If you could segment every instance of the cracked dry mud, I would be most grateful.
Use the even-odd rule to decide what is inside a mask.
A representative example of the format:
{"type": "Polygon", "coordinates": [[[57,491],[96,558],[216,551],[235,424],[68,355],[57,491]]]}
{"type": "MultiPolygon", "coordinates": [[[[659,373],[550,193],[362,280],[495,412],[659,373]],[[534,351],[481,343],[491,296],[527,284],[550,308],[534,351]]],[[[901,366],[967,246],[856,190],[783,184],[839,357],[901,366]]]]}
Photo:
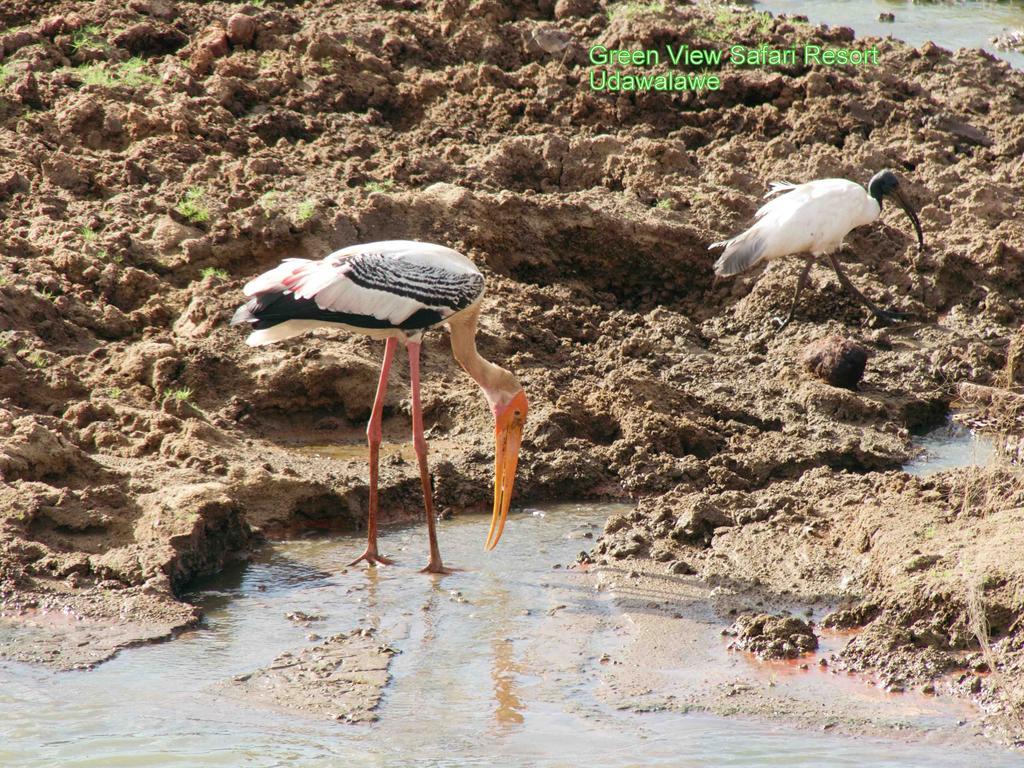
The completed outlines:
{"type": "MultiPolygon", "coordinates": [[[[817,607],[837,626],[864,628],[837,656],[842,665],[981,702],[999,733],[1020,739],[1024,675],[1024,494],[1019,465],[910,478],[898,470],[911,454],[910,431],[943,420],[962,383],[1020,392],[1024,222],[1021,216],[1024,76],[984,54],[877,41],[886,65],[875,69],[729,70],[716,93],[606,95],[586,88],[585,48],[713,44],[725,23],[736,41],[853,43],[850,33],[776,18],[765,32],[746,10],[722,16],[692,6],[626,16],[590,0],[510,2],[454,0],[243,5],[160,0],[34,3],[16,0],[0,7],[5,78],[0,86],[0,556],[0,621],[15,628],[0,653],[68,668],[98,662],[125,645],[161,638],[198,620],[197,610],[175,598],[186,584],[281,531],[360,526],[367,501],[361,446],[381,349],[367,339],[323,332],[253,351],[227,323],[245,280],[288,256],[315,257],[351,243],[400,237],[440,241],[470,255],[488,277],[480,351],[519,373],[532,402],[517,487],[519,501],[565,498],[634,498],[637,511],[612,520],[592,556],[645,568],[680,562],[744,606],[817,607]],[[853,279],[873,300],[912,316],[905,324],[875,328],[825,268],[816,268],[793,325],[776,336],[771,319],[786,309],[800,263],[786,260],[713,286],[708,244],[738,231],[752,216],[769,181],[842,176],[863,182],[883,166],[900,170],[930,245],[921,255],[898,212],[851,234],[842,257],[853,279]],[[861,344],[871,355],[857,392],[833,388],[804,369],[800,358],[809,343],[834,334],[861,344]],[[557,54],[543,49],[534,33],[554,24],[573,42],[557,54]],[[351,459],[299,447],[351,445],[351,459]],[[30,626],[47,621],[45,646],[30,626]]],[[[437,505],[447,512],[482,509],[489,497],[490,424],[480,395],[452,361],[442,333],[426,342],[424,395],[437,505]]],[[[382,511],[390,522],[421,514],[416,468],[394,450],[382,466],[382,511]]],[[[406,371],[399,362],[385,408],[385,440],[405,441],[409,422],[406,371]]]]}

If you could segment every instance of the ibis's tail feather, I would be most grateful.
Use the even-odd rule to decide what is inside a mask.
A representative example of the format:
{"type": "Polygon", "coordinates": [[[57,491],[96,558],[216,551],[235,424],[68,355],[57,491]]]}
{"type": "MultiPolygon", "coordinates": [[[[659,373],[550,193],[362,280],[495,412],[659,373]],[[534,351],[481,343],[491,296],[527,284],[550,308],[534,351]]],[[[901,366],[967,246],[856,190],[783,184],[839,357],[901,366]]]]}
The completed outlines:
{"type": "Polygon", "coordinates": [[[795,188],[797,185],[787,182],[770,182],[770,189],[764,196],[766,199],[777,194],[788,192],[795,188]]]}
{"type": "Polygon", "coordinates": [[[749,269],[759,262],[765,255],[765,237],[754,229],[750,229],[729,240],[714,243],[708,248],[725,247],[724,252],[714,265],[715,276],[722,277],[736,275],[749,269]]]}

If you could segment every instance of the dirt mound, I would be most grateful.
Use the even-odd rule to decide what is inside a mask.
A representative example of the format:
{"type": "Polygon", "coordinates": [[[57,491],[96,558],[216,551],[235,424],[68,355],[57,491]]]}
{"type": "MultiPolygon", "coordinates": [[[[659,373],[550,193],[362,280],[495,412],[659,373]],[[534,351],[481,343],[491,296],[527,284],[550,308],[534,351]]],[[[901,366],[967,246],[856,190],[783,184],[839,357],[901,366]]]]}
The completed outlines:
{"type": "Polygon", "coordinates": [[[738,618],[727,631],[734,639],[728,647],[749,652],[763,659],[792,659],[813,651],[818,647],[818,640],[811,626],[806,622],[793,616],[773,616],[766,614],[748,614],[738,618]]]}
{"type": "MultiPolygon", "coordinates": [[[[1009,343],[1024,312],[1024,237],[1019,190],[1024,77],[984,54],[852,39],[850,32],[735,11],[682,7],[635,9],[580,0],[466,3],[462,0],[237,5],[161,0],[3,4],[0,127],[6,160],[0,173],[0,591],[4,612],[28,610],[26,600],[115,617],[129,604],[146,637],[195,618],[173,595],[260,537],[286,530],[359,526],[367,509],[361,443],[382,349],[362,338],[319,332],[270,348],[250,349],[227,323],[245,280],[287,256],[315,257],[356,242],[399,237],[435,240],[467,252],[489,280],[479,349],[520,374],[532,401],[517,489],[522,500],[628,495],[643,498],[635,513],[612,523],[593,554],[676,560],[703,576],[852,604],[883,589],[911,602],[877,601],[879,614],[901,625],[935,614],[930,598],[882,576],[916,548],[902,545],[868,568],[852,553],[866,540],[906,534],[913,515],[954,515],[945,479],[929,486],[894,473],[910,456],[909,432],[943,418],[960,382],[1003,387],[1017,366],[1009,343]],[[743,228],[771,180],[843,176],[863,182],[882,167],[897,168],[917,205],[930,247],[922,254],[898,217],[852,233],[843,257],[852,280],[875,301],[910,315],[911,322],[876,329],[828,271],[816,269],[791,327],[775,335],[771,318],[786,311],[800,264],[778,261],[753,274],[713,285],[708,245],[743,228]],[[720,92],[610,94],[589,90],[586,51],[590,47],[719,46],[722,40],[785,45],[797,40],[879,46],[884,66],[860,69],[723,69],[720,92]],[[857,392],[835,389],[800,368],[801,349],[829,333],[850,339],[872,355],[857,392]],[[354,459],[331,459],[316,449],[326,445],[352,447],[354,459]]],[[[489,498],[489,418],[482,399],[434,335],[425,354],[424,416],[432,432],[437,505],[446,512],[485,507],[489,498]]],[[[415,467],[397,454],[382,467],[382,512],[391,521],[420,513],[415,467]]],[[[409,433],[408,377],[399,361],[385,407],[385,441],[404,441],[409,433]]],[[[947,544],[961,527],[943,523],[919,554],[957,557],[947,544]]],[[[1021,635],[1015,603],[996,622],[1011,646],[1021,635]]],[[[1001,541],[1011,521],[1002,510],[982,520],[1001,541]]],[[[905,580],[943,570],[939,561],[905,580]]]]}

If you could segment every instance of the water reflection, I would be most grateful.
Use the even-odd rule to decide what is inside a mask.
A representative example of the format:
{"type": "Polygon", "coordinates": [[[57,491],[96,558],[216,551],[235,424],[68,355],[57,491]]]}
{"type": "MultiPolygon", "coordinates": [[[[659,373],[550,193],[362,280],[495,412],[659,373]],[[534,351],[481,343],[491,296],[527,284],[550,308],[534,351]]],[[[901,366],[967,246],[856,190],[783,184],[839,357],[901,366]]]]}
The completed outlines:
{"type": "MultiPolygon", "coordinates": [[[[381,544],[405,562],[394,567],[339,569],[337,564],[362,544],[361,534],[284,542],[206,585],[194,598],[208,611],[203,626],[182,640],[128,651],[91,673],[58,674],[25,665],[0,663],[0,765],[4,768],[206,766],[334,768],[338,766],[559,766],[593,764],[624,768],[642,763],[651,766],[854,766],[871,768],[927,762],[930,768],[948,768],[968,764],[957,750],[805,733],[781,725],[668,713],[639,715],[606,706],[597,695],[601,654],[616,650],[621,639],[601,621],[613,611],[584,575],[551,566],[572,562],[582,545],[578,537],[624,506],[564,505],[544,508],[545,515],[515,514],[498,550],[486,554],[480,545],[486,517],[444,521],[441,532],[446,558],[468,570],[440,580],[420,575],[423,534],[420,526],[384,530],[381,544]],[[268,664],[283,651],[309,647],[311,631],[324,636],[367,626],[379,627],[380,638],[397,649],[377,724],[354,726],[252,707],[221,695],[215,683],[268,664]],[[320,618],[310,626],[287,618],[299,612],[320,618]]],[[[986,766],[1014,765],[1003,753],[993,752],[986,766]]]]}

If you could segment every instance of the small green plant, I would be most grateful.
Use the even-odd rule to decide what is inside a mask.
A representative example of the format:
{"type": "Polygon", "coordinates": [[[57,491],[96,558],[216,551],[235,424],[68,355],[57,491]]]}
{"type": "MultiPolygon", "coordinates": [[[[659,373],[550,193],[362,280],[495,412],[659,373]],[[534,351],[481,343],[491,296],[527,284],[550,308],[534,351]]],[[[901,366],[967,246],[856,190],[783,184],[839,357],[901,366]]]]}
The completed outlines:
{"type": "Polygon", "coordinates": [[[658,200],[655,207],[660,210],[672,210],[672,200],[668,198],[658,200]]]}
{"type": "Polygon", "coordinates": [[[297,223],[304,223],[312,218],[316,210],[315,202],[311,200],[304,200],[296,207],[295,219],[297,223]]]}
{"type": "Polygon", "coordinates": [[[760,12],[755,14],[757,17],[757,34],[763,37],[773,30],[773,19],[770,13],[766,12],[760,12]]]}
{"type": "Polygon", "coordinates": [[[191,399],[193,392],[190,388],[186,387],[175,389],[168,388],[164,390],[164,400],[174,400],[178,402],[187,402],[191,399]]]}
{"type": "Polygon", "coordinates": [[[257,202],[263,211],[266,218],[270,218],[272,214],[277,208],[277,204],[278,192],[274,190],[270,190],[261,195],[257,202]]]}
{"type": "Polygon", "coordinates": [[[6,332],[0,333],[0,349],[4,349],[10,346],[14,339],[13,333],[9,331],[4,331],[6,332]]]}
{"type": "Polygon", "coordinates": [[[641,0],[627,0],[629,1],[616,4],[609,7],[607,11],[607,15],[610,20],[619,17],[626,19],[632,19],[640,15],[647,13],[657,13],[665,11],[665,4],[664,0],[656,0],[645,2],[641,0]]]}
{"type": "Polygon", "coordinates": [[[147,65],[146,61],[140,57],[133,57],[120,64],[117,69],[117,77],[120,83],[130,87],[136,87],[149,84],[157,84],[160,82],[159,78],[144,71],[147,65]]]}
{"type": "Polygon", "coordinates": [[[89,64],[78,68],[80,78],[84,86],[94,85],[109,88],[116,85],[116,80],[108,69],[103,64],[89,64]]]}
{"type": "Polygon", "coordinates": [[[71,46],[74,52],[78,52],[83,49],[90,49],[105,50],[110,47],[108,43],[100,37],[101,31],[99,25],[88,25],[72,33],[72,39],[71,46]]]}
{"type": "Polygon", "coordinates": [[[194,186],[188,189],[182,198],[175,207],[176,211],[190,222],[195,223],[203,223],[208,221],[210,217],[210,213],[205,201],[205,191],[202,187],[194,186]]]}
{"type": "Polygon", "coordinates": [[[26,357],[26,361],[38,369],[42,369],[47,367],[48,363],[44,355],[40,351],[35,351],[26,357]]]}
{"type": "Polygon", "coordinates": [[[0,287],[4,287],[10,284],[10,281],[8,277],[4,275],[0,275],[0,287]]]}
{"type": "Polygon", "coordinates": [[[223,279],[229,279],[229,273],[223,269],[212,267],[207,267],[202,269],[200,274],[203,278],[212,277],[223,279]]]}
{"type": "Polygon", "coordinates": [[[714,12],[712,19],[698,28],[698,33],[702,38],[718,42],[724,42],[732,39],[737,33],[737,28],[744,16],[736,15],[730,7],[718,7],[714,12]]]}
{"type": "Polygon", "coordinates": [[[249,4],[257,8],[262,8],[266,5],[266,0],[249,0],[249,4]]]}
{"type": "Polygon", "coordinates": [[[367,182],[364,186],[364,188],[371,192],[384,192],[390,189],[394,186],[394,181],[389,179],[382,182],[373,181],[367,182]]]}
{"type": "Polygon", "coordinates": [[[97,237],[97,232],[89,226],[83,226],[80,230],[80,235],[84,241],[89,242],[94,242],[97,237]]]}
{"type": "Polygon", "coordinates": [[[116,386],[112,386],[107,391],[107,395],[112,399],[120,399],[123,394],[122,388],[116,386]]]}
{"type": "Polygon", "coordinates": [[[39,292],[40,296],[50,302],[55,302],[57,297],[53,292],[48,289],[43,288],[39,292]]]}
{"type": "Polygon", "coordinates": [[[258,60],[259,68],[262,71],[268,70],[274,68],[276,65],[278,57],[272,52],[266,52],[261,55],[258,60]]]}
{"type": "Polygon", "coordinates": [[[143,85],[160,83],[159,78],[144,71],[147,65],[145,60],[139,57],[134,57],[124,62],[111,66],[104,64],[96,63],[84,65],[78,68],[79,75],[84,85],[94,85],[109,88],[117,86],[137,87],[143,85]]]}

